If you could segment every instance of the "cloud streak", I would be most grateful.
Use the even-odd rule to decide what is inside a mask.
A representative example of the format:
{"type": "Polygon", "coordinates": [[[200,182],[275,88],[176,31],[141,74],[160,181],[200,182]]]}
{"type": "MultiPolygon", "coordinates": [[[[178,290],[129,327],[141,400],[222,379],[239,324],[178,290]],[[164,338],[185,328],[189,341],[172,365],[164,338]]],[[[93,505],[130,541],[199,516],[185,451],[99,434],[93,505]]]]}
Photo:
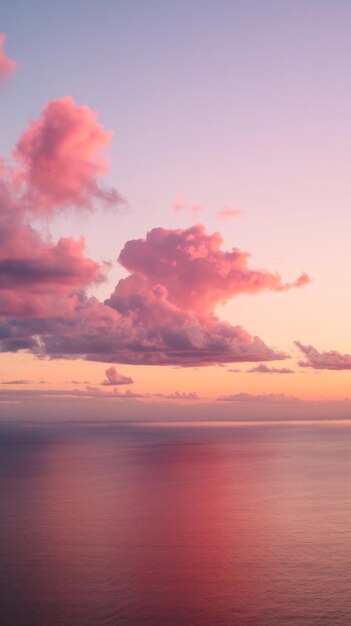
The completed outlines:
{"type": "Polygon", "coordinates": [[[319,370],[333,370],[337,371],[344,370],[351,370],[351,355],[346,354],[342,354],[336,351],[320,352],[311,345],[304,345],[296,340],[297,346],[308,360],[298,362],[301,367],[307,367],[319,370]]]}
{"type": "Polygon", "coordinates": [[[295,372],[292,369],[288,368],[280,368],[270,367],[265,364],[261,363],[259,365],[252,368],[248,370],[248,373],[274,374],[291,374],[295,372]]]}
{"type": "Polygon", "coordinates": [[[284,394],[277,394],[273,393],[267,394],[260,394],[240,393],[229,395],[222,395],[217,398],[217,401],[222,402],[231,402],[254,403],[262,403],[267,404],[275,403],[273,404],[280,403],[284,404],[287,403],[299,403],[303,401],[301,399],[294,396],[288,396],[284,394]]]}

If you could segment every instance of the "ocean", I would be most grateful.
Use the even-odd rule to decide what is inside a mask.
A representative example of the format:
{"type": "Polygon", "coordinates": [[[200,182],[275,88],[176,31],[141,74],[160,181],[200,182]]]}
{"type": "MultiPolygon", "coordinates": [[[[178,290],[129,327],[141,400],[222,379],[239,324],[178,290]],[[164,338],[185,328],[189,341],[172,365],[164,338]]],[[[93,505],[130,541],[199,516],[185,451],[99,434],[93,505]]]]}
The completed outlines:
{"type": "Polygon", "coordinates": [[[53,425],[17,423],[0,425],[0,626],[231,626],[344,626],[351,623],[351,424],[264,424],[215,427],[67,423],[53,425]]]}

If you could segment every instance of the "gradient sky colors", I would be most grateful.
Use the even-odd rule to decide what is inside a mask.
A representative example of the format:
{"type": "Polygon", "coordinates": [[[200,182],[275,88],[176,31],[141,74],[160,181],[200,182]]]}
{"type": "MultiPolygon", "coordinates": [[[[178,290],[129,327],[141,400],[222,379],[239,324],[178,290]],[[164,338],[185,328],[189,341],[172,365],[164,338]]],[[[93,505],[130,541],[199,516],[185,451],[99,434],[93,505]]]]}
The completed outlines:
{"type": "Polygon", "coordinates": [[[257,417],[257,412],[268,418],[350,417],[351,357],[349,263],[350,204],[349,157],[350,134],[350,5],[345,2],[177,2],[123,3],[63,2],[53,7],[40,0],[6,5],[2,14],[0,45],[0,95],[3,113],[0,170],[0,402],[5,418],[48,410],[48,402],[77,416],[79,406],[118,417],[161,416],[222,418],[257,417]]]}

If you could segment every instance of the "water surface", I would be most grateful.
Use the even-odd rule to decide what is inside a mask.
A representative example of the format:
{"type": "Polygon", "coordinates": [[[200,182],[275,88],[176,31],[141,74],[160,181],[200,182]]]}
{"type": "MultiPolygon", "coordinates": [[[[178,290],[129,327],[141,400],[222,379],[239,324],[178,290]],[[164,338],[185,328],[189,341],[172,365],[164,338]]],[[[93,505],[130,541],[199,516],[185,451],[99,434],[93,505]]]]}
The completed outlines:
{"type": "Polygon", "coordinates": [[[220,428],[128,428],[110,426],[33,426],[1,427],[0,460],[0,601],[2,626],[87,626],[94,625],[211,626],[340,625],[351,624],[351,426],[305,425],[220,428]]]}

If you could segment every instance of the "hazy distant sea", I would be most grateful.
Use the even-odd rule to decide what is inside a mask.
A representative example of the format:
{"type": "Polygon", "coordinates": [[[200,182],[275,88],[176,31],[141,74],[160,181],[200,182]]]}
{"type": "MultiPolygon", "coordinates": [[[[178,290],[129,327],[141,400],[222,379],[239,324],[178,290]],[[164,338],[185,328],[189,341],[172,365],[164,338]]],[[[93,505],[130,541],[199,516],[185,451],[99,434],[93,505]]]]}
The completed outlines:
{"type": "Polygon", "coordinates": [[[343,626],[351,624],[351,425],[305,425],[220,428],[139,428],[71,426],[16,426],[0,426],[0,626],[83,626],[98,625],[205,626],[214,625],[281,626],[290,625],[343,626]]]}

